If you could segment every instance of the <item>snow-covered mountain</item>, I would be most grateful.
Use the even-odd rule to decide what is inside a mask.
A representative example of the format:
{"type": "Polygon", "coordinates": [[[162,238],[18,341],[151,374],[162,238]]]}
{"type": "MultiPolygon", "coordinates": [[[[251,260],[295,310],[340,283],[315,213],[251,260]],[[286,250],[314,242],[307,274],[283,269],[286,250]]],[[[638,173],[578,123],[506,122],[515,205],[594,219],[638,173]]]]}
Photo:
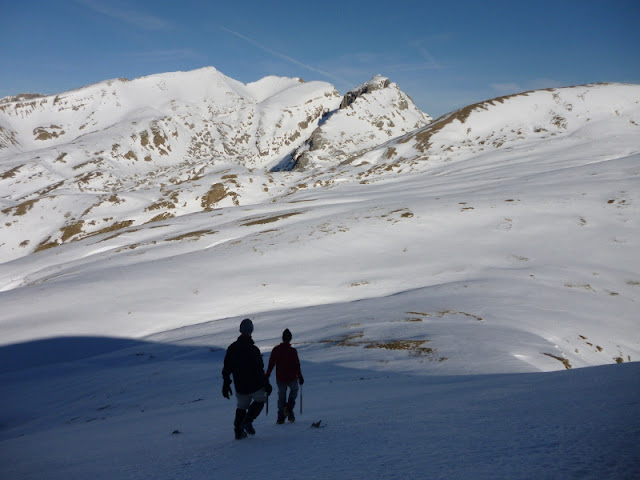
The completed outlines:
{"type": "Polygon", "coordinates": [[[294,152],[327,129],[335,135],[338,127],[341,133],[329,143],[332,151],[354,154],[426,124],[431,118],[419,111],[396,85],[378,77],[369,84],[370,95],[359,91],[355,103],[339,109],[342,98],[328,83],[271,77],[246,85],[227,77],[211,67],[191,72],[156,75],[131,81],[115,80],[48,97],[10,98],[0,104],[0,152],[2,191],[2,213],[8,217],[13,228],[22,234],[3,238],[3,261],[88,236],[219,207],[266,201],[279,193],[278,182],[268,172],[290,164],[294,152]],[[47,221],[39,219],[46,210],[47,221]]]}
{"type": "Polygon", "coordinates": [[[53,96],[21,95],[0,101],[0,477],[5,478],[210,478],[212,470],[222,477],[281,478],[283,451],[296,460],[296,478],[636,478],[640,471],[634,438],[639,411],[640,303],[640,85],[601,84],[527,92],[471,105],[432,121],[390,80],[378,76],[342,96],[328,83],[271,77],[245,85],[209,68],[192,72],[164,74],[129,81],[113,80],[53,96]],[[305,373],[304,412],[295,425],[276,426],[274,415],[257,419],[257,436],[231,448],[233,404],[219,393],[223,354],[245,316],[254,319],[254,340],[266,357],[286,327],[292,330],[305,373]],[[319,419],[323,428],[308,428],[319,419]]]}
{"type": "MultiPolygon", "coordinates": [[[[472,361],[484,372],[543,370],[634,360],[640,353],[637,319],[640,278],[638,242],[638,157],[640,150],[640,86],[604,84],[528,92],[472,105],[431,122],[394,84],[380,75],[341,97],[330,84],[271,77],[244,86],[211,68],[196,71],[106,82],[58,95],[3,102],[0,120],[5,140],[0,158],[3,220],[0,226],[3,342],[8,343],[57,334],[121,335],[134,338],[213,320],[251,314],[289,318],[300,315],[299,308],[315,308],[304,316],[324,318],[301,326],[318,340],[334,337],[366,347],[400,339],[418,350],[425,341],[442,371],[464,371],[472,361]],[[458,343],[464,338],[482,345],[487,354],[464,353],[458,343]],[[495,342],[505,331],[520,333],[511,340],[495,342]]],[[[400,368],[404,360],[397,359],[390,368],[400,368]]]]}

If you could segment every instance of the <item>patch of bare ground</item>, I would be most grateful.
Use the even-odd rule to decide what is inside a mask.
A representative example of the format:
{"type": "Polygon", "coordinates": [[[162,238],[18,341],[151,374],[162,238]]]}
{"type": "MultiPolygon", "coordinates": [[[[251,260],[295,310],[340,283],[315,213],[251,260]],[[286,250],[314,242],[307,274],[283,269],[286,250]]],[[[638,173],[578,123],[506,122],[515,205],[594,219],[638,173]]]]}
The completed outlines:
{"type": "Polygon", "coordinates": [[[250,226],[261,225],[271,223],[303,213],[299,211],[297,212],[292,212],[284,214],[266,217],[263,217],[240,224],[243,226],[250,226]]]}
{"type": "Polygon", "coordinates": [[[200,230],[186,233],[173,237],[165,239],[168,241],[178,241],[187,239],[192,240],[198,240],[203,236],[217,233],[217,231],[206,229],[208,230],[200,230]]]}
{"type": "Polygon", "coordinates": [[[84,224],[84,220],[81,220],[76,222],[65,226],[60,229],[61,233],[62,231],[61,240],[63,243],[73,237],[79,234],[83,233],[82,228],[84,224]]]}
{"type": "Polygon", "coordinates": [[[361,330],[357,332],[334,339],[323,340],[319,342],[339,347],[363,347],[367,349],[403,350],[408,352],[410,356],[419,357],[425,357],[432,360],[447,361],[446,357],[436,358],[437,351],[433,348],[424,346],[429,340],[417,340],[401,339],[385,341],[371,341],[361,340],[365,335],[361,330]]]}
{"type": "Polygon", "coordinates": [[[175,215],[171,213],[167,212],[163,212],[163,213],[157,215],[152,218],[148,221],[145,223],[152,223],[169,219],[175,217],[175,215]]]}
{"type": "Polygon", "coordinates": [[[14,178],[16,173],[18,172],[23,165],[19,165],[11,169],[0,174],[0,179],[3,179],[14,178]]]}
{"type": "Polygon", "coordinates": [[[35,248],[34,253],[46,250],[55,247],[59,245],[59,243],[55,241],[50,241],[52,237],[48,237],[48,238],[44,240],[35,248]]]}
{"type": "MultiPolygon", "coordinates": [[[[116,235],[111,236],[105,239],[106,240],[116,237],[125,232],[119,232],[133,225],[134,221],[132,220],[125,220],[127,221],[116,222],[108,226],[93,232],[91,232],[83,237],[84,238],[100,235],[107,233],[119,231],[116,235]]],[[[138,230],[129,230],[129,234],[130,233],[138,230]]]]}
{"type": "MultiPolygon", "coordinates": [[[[431,357],[436,354],[436,350],[433,348],[422,346],[429,341],[427,340],[390,340],[392,341],[380,342],[373,342],[366,344],[364,348],[370,349],[374,348],[390,350],[403,350],[408,351],[411,356],[426,357],[431,357]]],[[[440,361],[444,361],[441,357],[440,361]]]]}
{"type": "Polygon", "coordinates": [[[213,210],[215,204],[224,199],[227,195],[227,191],[222,183],[215,183],[209,190],[201,199],[201,206],[205,211],[209,211],[213,210]]]}
{"type": "Polygon", "coordinates": [[[414,215],[412,211],[407,208],[400,209],[394,210],[387,215],[382,215],[382,218],[392,217],[387,220],[395,223],[400,220],[397,218],[412,218],[414,215]]]}
{"type": "Polygon", "coordinates": [[[7,215],[12,214],[16,216],[20,216],[25,215],[28,211],[32,209],[33,207],[40,199],[37,198],[32,200],[28,200],[19,204],[15,206],[6,208],[2,210],[2,213],[7,214],[7,215]]]}
{"type": "Polygon", "coordinates": [[[65,134],[66,132],[60,126],[52,125],[48,127],[38,127],[33,130],[33,134],[36,140],[43,141],[53,139],[65,134]]]}
{"type": "Polygon", "coordinates": [[[34,251],[37,252],[52,248],[64,243],[72,238],[78,236],[72,241],[76,241],[96,234],[95,232],[89,235],[83,235],[84,233],[82,229],[84,225],[84,220],[80,220],[73,223],[66,225],[60,229],[61,235],[59,241],[50,241],[52,237],[49,237],[38,245],[34,251]]]}
{"type": "Polygon", "coordinates": [[[165,201],[160,201],[149,206],[145,208],[145,211],[150,211],[164,209],[174,209],[177,207],[176,206],[172,201],[168,200],[163,200],[165,201]]]}
{"type": "Polygon", "coordinates": [[[554,116],[551,121],[552,124],[559,128],[567,129],[568,125],[567,119],[559,115],[554,115],[554,116]]]}
{"type": "MultiPolygon", "coordinates": [[[[53,191],[64,185],[65,181],[63,180],[58,182],[57,182],[35,192],[35,194],[42,198],[43,197],[44,197],[53,191]]],[[[53,198],[56,196],[50,196],[47,198],[53,198]]]]}
{"type": "Polygon", "coordinates": [[[472,318],[478,321],[483,321],[483,318],[479,316],[465,312],[459,311],[446,310],[444,311],[440,311],[436,313],[437,318],[438,317],[443,318],[448,315],[462,315],[467,317],[472,318]]]}
{"type": "Polygon", "coordinates": [[[337,338],[338,339],[332,339],[320,340],[318,343],[330,344],[334,346],[357,346],[361,345],[361,342],[357,340],[364,336],[364,332],[360,331],[349,335],[345,335],[337,338]]]}
{"type": "MultiPolygon", "coordinates": [[[[115,223],[93,232],[88,232],[83,231],[84,221],[80,219],[80,221],[70,224],[60,229],[62,233],[60,241],[50,241],[52,237],[49,237],[38,245],[35,250],[36,252],[55,247],[62,244],[68,240],[73,238],[72,242],[99,235],[124,229],[130,227],[134,222],[133,220],[129,220],[115,223]],[[76,238],[72,237],[79,236],[76,238]]],[[[110,236],[100,241],[105,241],[119,236],[122,232],[119,232],[115,235],[110,236]]]]}
{"type": "Polygon", "coordinates": [[[566,369],[572,369],[572,365],[570,363],[568,359],[558,356],[548,353],[543,353],[543,355],[553,358],[563,363],[566,369]]]}
{"type": "Polygon", "coordinates": [[[594,288],[589,284],[575,284],[567,283],[563,285],[568,288],[576,288],[583,289],[588,291],[595,292],[594,288]]]}
{"type": "MultiPolygon", "coordinates": [[[[591,342],[587,341],[589,339],[588,338],[582,335],[578,335],[579,339],[583,341],[585,344],[591,348],[593,348],[598,352],[602,352],[603,348],[599,345],[595,345],[591,342]]],[[[576,349],[576,353],[579,353],[578,349],[576,349]]]]}

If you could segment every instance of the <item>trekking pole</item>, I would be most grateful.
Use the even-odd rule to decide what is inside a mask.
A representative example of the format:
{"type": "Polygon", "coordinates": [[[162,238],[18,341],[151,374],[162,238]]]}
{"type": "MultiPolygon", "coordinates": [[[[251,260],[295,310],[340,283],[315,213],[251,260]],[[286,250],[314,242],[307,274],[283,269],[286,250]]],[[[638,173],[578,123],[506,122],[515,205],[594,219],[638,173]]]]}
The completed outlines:
{"type": "Polygon", "coordinates": [[[300,385],[300,414],[302,414],[303,410],[303,394],[302,385],[300,385]]]}
{"type": "Polygon", "coordinates": [[[266,411],[265,415],[268,415],[269,409],[269,395],[267,395],[266,404],[266,411]]]}

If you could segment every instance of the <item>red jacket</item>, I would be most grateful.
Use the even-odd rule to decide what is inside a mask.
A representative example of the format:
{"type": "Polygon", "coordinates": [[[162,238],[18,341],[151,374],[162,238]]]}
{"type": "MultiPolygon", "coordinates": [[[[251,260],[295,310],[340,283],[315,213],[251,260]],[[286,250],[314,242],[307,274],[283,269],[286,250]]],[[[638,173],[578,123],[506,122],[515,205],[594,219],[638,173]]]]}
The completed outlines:
{"type": "Polygon", "coordinates": [[[283,342],[275,347],[273,349],[270,356],[268,367],[266,374],[269,377],[274,367],[276,368],[276,378],[277,382],[286,383],[293,382],[296,378],[299,380],[303,380],[297,350],[288,343],[283,342]]]}

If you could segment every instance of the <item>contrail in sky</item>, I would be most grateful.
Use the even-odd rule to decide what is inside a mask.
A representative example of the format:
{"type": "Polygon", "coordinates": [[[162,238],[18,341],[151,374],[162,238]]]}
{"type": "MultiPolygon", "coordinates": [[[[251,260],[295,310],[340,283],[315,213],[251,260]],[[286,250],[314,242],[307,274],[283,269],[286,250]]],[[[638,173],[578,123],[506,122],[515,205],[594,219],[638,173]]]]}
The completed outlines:
{"type": "Polygon", "coordinates": [[[312,66],[308,65],[282,53],[276,51],[242,34],[222,26],[220,26],[221,29],[243,40],[268,53],[274,56],[282,59],[288,62],[324,76],[336,82],[346,85],[351,83],[330,73],[312,66]]]}
{"type": "Polygon", "coordinates": [[[154,30],[159,31],[166,30],[170,30],[174,28],[170,22],[158,17],[130,9],[117,7],[110,4],[92,0],[76,0],[76,2],[100,14],[108,16],[123,22],[131,24],[145,30],[154,30]]]}

